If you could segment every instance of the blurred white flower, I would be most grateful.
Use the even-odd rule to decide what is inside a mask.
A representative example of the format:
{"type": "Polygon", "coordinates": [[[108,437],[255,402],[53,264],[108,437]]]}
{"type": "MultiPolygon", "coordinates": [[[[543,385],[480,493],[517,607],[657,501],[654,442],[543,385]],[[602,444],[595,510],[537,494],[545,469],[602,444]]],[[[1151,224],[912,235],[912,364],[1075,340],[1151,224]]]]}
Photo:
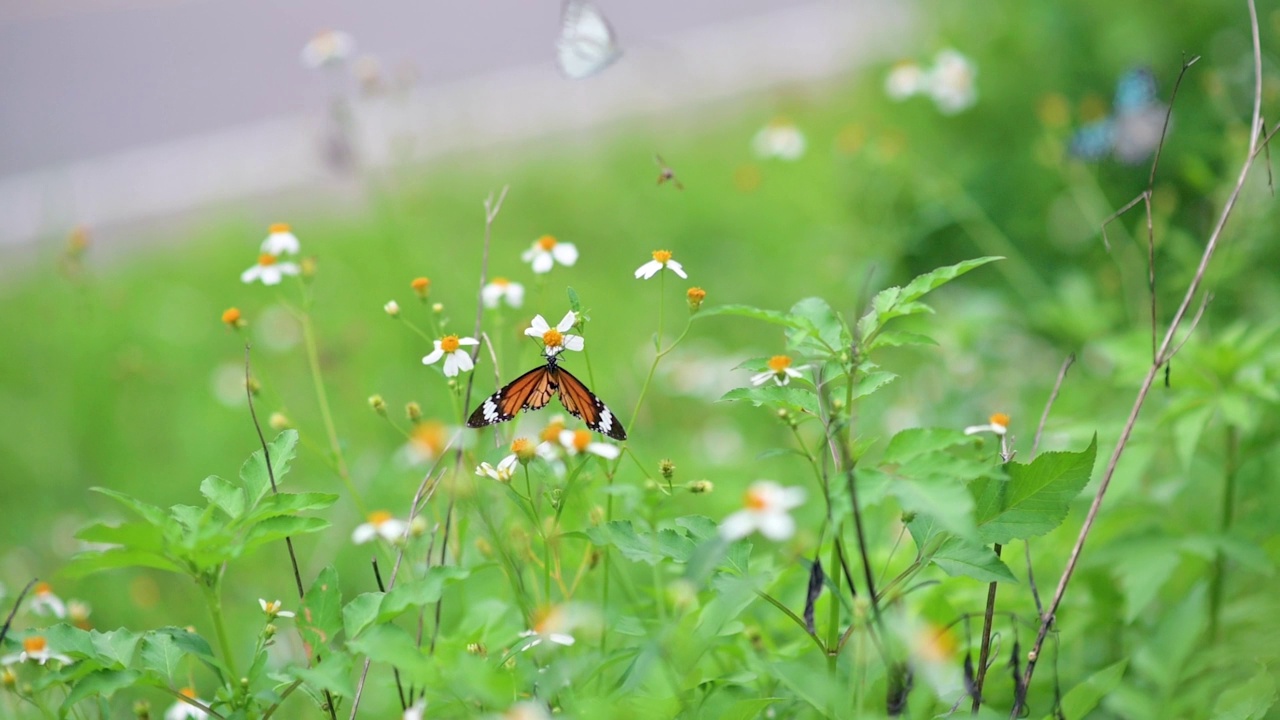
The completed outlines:
{"type": "Polygon", "coordinates": [[[652,260],[639,267],[635,272],[635,278],[640,279],[650,279],[664,268],[669,269],[683,279],[687,279],[687,275],[684,271],[680,263],[672,259],[672,252],[665,250],[657,250],[652,252],[652,260]]]}
{"type": "Polygon", "coordinates": [[[444,357],[443,372],[446,377],[455,377],[462,372],[470,372],[475,366],[469,353],[461,347],[478,345],[479,341],[474,338],[466,337],[460,338],[456,335],[448,335],[443,338],[434,341],[434,350],[422,359],[424,364],[433,364],[444,357]]]}
{"type": "Polygon", "coordinates": [[[385,313],[394,318],[400,314],[400,308],[398,304],[394,299],[384,304],[383,308],[385,313]]]}
{"type": "Polygon", "coordinates": [[[476,475],[487,477],[503,483],[509,482],[515,473],[519,459],[516,454],[511,454],[502,459],[498,464],[496,468],[487,462],[482,462],[476,469],[476,475]]]}
{"type": "Polygon", "coordinates": [[[23,650],[0,658],[0,666],[7,666],[17,663],[33,661],[43,666],[48,660],[55,660],[63,664],[70,664],[73,660],[65,655],[54,652],[49,646],[45,637],[38,635],[30,635],[22,640],[23,650]]]}
{"type": "Polygon", "coordinates": [[[532,243],[531,248],[522,254],[522,260],[531,263],[533,272],[540,274],[548,273],[556,263],[566,266],[573,266],[578,258],[578,252],[574,244],[559,241],[552,235],[543,235],[532,243]]]}
{"type": "Polygon", "coordinates": [[[570,633],[578,623],[570,606],[560,605],[540,611],[531,629],[521,632],[519,636],[527,639],[519,647],[518,651],[525,651],[541,644],[545,641],[564,646],[570,646],[575,643],[575,639],[570,633]]]}
{"type": "Polygon", "coordinates": [[[789,121],[784,119],[775,119],[757,132],[752,141],[753,150],[757,156],[765,159],[774,158],[790,161],[797,160],[803,156],[806,148],[806,142],[803,133],[793,124],[789,121]]]}
{"type": "Polygon", "coordinates": [[[67,617],[67,608],[63,600],[52,591],[51,585],[47,582],[41,581],[34,586],[32,598],[30,602],[30,610],[38,615],[51,615],[60,619],[67,617]]]}
{"type": "Polygon", "coordinates": [[[544,346],[544,355],[548,357],[554,356],[565,350],[582,351],[586,341],[580,336],[566,333],[576,324],[577,316],[573,311],[569,311],[554,328],[550,327],[545,319],[540,314],[535,316],[529,328],[524,331],[525,335],[540,339],[544,346]]]}
{"type": "Polygon", "coordinates": [[[806,492],[801,488],[787,488],[768,480],[760,480],[750,486],[744,496],[743,509],[725,518],[719,526],[720,536],[729,541],[736,541],[758,531],[767,538],[773,540],[786,540],[795,533],[795,522],[789,513],[804,502],[806,492]]]}
{"type": "MultiPolygon", "coordinates": [[[[195,706],[182,701],[177,701],[165,711],[165,720],[205,720],[208,716],[207,712],[195,706]]],[[[208,707],[208,702],[199,698],[193,688],[187,687],[181,690],[180,694],[208,707]]]]}
{"type": "Polygon", "coordinates": [[[343,62],[352,55],[355,49],[355,42],[351,35],[340,31],[323,31],[316,35],[307,42],[301,53],[301,60],[304,66],[314,69],[343,62]]]}
{"type": "Polygon", "coordinates": [[[581,429],[571,430],[560,430],[559,442],[570,454],[575,455],[586,453],[593,454],[608,459],[615,459],[620,453],[619,448],[615,445],[594,441],[594,435],[588,430],[581,429]]]}
{"type": "Polygon", "coordinates": [[[300,269],[297,264],[290,262],[280,262],[277,255],[265,252],[260,255],[257,263],[242,273],[241,278],[242,282],[247,284],[259,280],[266,286],[279,284],[285,275],[299,275],[300,269]]]}
{"type": "Polygon", "coordinates": [[[411,706],[405,709],[402,716],[403,720],[424,720],[427,702],[425,698],[421,698],[411,706]]]}
{"type": "Polygon", "coordinates": [[[278,600],[270,602],[260,598],[259,603],[262,610],[270,620],[278,617],[291,618],[295,617],[295,613],[291,611],[282,610],[282,602],[278,600]]]}
{"type": "Polygon", "coordinates": [[[751,383],[756,386],[762,385],[770,379],[774,380],[776,384],[780,386],[789,384],[791,378],[803,377],[798,368],[791,367],[793,361],[789,356],[779,355],[770,358],[767,362],[767,370],[751,377],[751,383]]]}
{"type": "Polygon", "coordinates": [[[885,83],[885,92],[893,101],[901,101],[911,97],[925,90],[927,86],[927,75],[923,68],[913,61],[904,61],[894,65],[887,76],[885,83]]]}
{"type": "Polygon", "coordinates": [[[552,720],[552,716],[545,706],[538,702],[534,701],[523,701],[513,705],[504,713],[497,717],[503,720],[552,720]]]}
{"type": "Polygon", "coordinates": [[[399,542],[404,536],[409,525],[404,521],[397,519],[388,511],[380,510],[369,514],[367,522],[358,526],[353,532],[352,537],[353,542],[357,544],[363,544],[377,537],[392,543],[399,542]]]}
{"type": "Polygon", "coordinates": [[[952,49],[946,49],[939,52],[928,75],[928,91],[940,111],[948,116],[964,111],[977,102],[976,78],[977,68],[966,56],[952,49]]]}
{"type": "Polygon", "coordinates": [[[522,306],[524,295],[524,286],[520,283],[511,281],[503,277],[496,277],[484,286],[481,293],[484,306],[488,308],[496,308],[504,300],[509,307],[518,308],[522,306]]]}
{"type": "Polygon", "coordinates": [[[278,256],[286,254],[298,254],[300,250],[300,244],[296,236],[292,233],[289,225],[285,223],[276,223],[269,226],[269,234],[262,244],[260,249],[262,253],[278,256]]]}
{"type": "Polygon", "coordinates": [[[456,431],[438,420],[425,419],[413,424],[409,440],[399,454],[399,461],[408,466],[417,466],[434,461],[441,456],[449,446],[451,436],[456,431]]]}
{"type": "Polygon", "coordinates": [[[971,426],[966,427],[963,432],[967,435],[971,435],[986,432],[991,432],[999,436],[1004,436],[1007,432],[1010,421],[1010,417],[1006,414],[1002,413],[996,413],[990,416],[988,424],[971,426]]]}

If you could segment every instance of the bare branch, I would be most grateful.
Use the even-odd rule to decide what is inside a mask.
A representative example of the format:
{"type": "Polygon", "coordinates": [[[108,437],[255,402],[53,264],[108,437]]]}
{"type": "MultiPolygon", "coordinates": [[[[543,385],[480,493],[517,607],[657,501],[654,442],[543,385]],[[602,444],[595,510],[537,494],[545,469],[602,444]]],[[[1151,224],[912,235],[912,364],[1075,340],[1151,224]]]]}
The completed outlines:
{"type": "Polygon", "coordinates": [[[1051,393],[1043,410],[1033,441],[1031,452],[1033,459],[1037,454],[1042,434],[1053,405],[1057,398],[1066,375],[1069,369],[1075,361],[1076,357],[1074,353],[1065,358],[1061,366],[1051,393]]]}

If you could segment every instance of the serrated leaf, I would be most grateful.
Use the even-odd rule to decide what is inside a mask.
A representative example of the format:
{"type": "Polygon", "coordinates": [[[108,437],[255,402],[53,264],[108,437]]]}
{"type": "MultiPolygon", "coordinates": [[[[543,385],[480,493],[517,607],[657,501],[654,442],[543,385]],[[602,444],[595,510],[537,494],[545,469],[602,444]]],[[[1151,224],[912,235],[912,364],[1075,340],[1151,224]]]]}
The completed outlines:
{"type": "Polygon", "coordinates": [[[677,517],[674,521],[677,526],[684,528],[689,531],[689,536],[698,543],[718,537],[718,524],[710,518],[702,515],[689,515],[687,516],[677,517]]]}
{"type": "Polygon", "coordinates": [[[1094,673],[1087,679],[1066,693],[1062,700],[1062,711],[1066,718],[1085,718],[1095,709],[1100,701],[1118,687],[1127,667],[1128,660],[1124,659],[1094,673]]]}
{"type": "Polygon", "coordinates": [[[330,523],[326,519],[312,517],[278,516],[266,519],[254,525],[248,532],[243,541],[243,550],[246,554],[264,544],[323,530],[329,527],[330,523]]]}
{"type": "Polygon", "coordinates": [[[688,538],[671,529],[662,529],[657,534],[658,549],[664,556],[681,563],[686,563],[694,553],[695,543],[688,538]]]}
{"type": "Polygon", "coordinates": [[[293,666],[286,668],[285,673],[306,683],[313,689],[328,692],[335,696],[346,697],[353,697],[355,692],[352,676],[353,660],[349,654],[341,652],[328,652],[322,660],[311,667],[293,666]]]}
{"type": "Polygon", "coordinates": [[[146,521],[154,526],[161,527],[165,526],[169,520],[166,513],[158,507],[145,503],[130,496],[104,487],[91,487],[90,490],[111,498],[131,509],[146,521]]]}
{"type": "Polygon", "coordinates": [[[132,665],[134,656],[141,638],[139,634],[123,628],[107,632],[90,631],[90,638],[95,650],[95,660],[105,668],[125,668],[132,665]]]}
{"type": "Polygon", "coordinates": [[[943,541],[930,558],[936,565],[949,575],[969,577],[984,582],[1017,582],[1016,578],[1005,563],[995,554],[992,548],[956,537],[952,537],[943,541]]]}
{"type": "Polygon", "coordinates": [[[307,492],[309,493],[283,493],[268,495],[245,517],[245,522],[254,522],[271,517],[325,509],[331,506],[338,500],[339,496],[331,493],[307,492]]]}
{"type": "Polygon", "coordinates": [[[178,684],[184,681],[177,679],[182,670],[182,662],[187,655],[170,633],[151,631],[144,636],[140,659],[141,666],[144,670],[153,673],[166,682],[178,684]]]}
{"type": "Polygon", "coordinates": [[[1088,448],[1079,452],[1054,452],[1041,454],[1029,465],[1013,462],[1007,464],[1008,480],[981,478],[971,483],[976,501],[976,515],[979,531],[985,543],[1007,544],[1014,539],[1025,539],[1047,533],[1065,521],[1070,503],[1089,481],[1096,454],[1097,441],[1095,435],[1088,448]]]}
{"type": "Polygon", "coordinates": [[[797,327],[787,333],[789,343],[806,354],[818,356],[824,356],[839,352],[849,347],[852,342],[842,320],[826,301],[817,297],[810,297],[801,300],[792,306],[789,314],[798,320],[797,327]],[[807,342],[808,337],[814,338],[817,342],[807,342]]]}
{"type": "Polygon", "coordinates": [[[576,314],[580,314],[582,310],[582,306],[579,295],[573,287],[570,286],[566,288],[568,300],[572,311],[576,314]]]}
{"type": "Polygon", "coordinates": [[[421,676],[429,676],[437,662],[428,657],[413,638],[403,629],[393,624],[375,625],[358,637],[347,641],[347,646],[351,651],[365,655],[375,662],[385,663],[397,668],[412,679],[421,676]]]}
{"type": "Polygon", "coordinates": [[[227,513],[232,519],[239,518],[245,510],[246,500],[244,490],[217,476],[209,476],[201,484],[200,491],[209,501],[227,513]]]}
{"type": "Polygon", "coordinates": [[[1244,682],[1225,689],[1218,695],[1211,716],[1216,720],[1262,720],[1277,700],[1276,676],[1273,669],[1263,666],[1250,678],[1244,682]]]}
{"type": "Polygon", "coordinates": [[[164,634],[169,636],[176,647],[186,656],[196,658],[221,677],[226,676],[226,671],[220,659],[216,657],[210,645],[203,637],[184,628],[174,627],[166,627],[151,632],[155,634],[164,634]]]}
{"type": "Polygon", "coordinates": [[[446,587],[468,577],[470,573],[470,569],[454,566],[435,566],[427,569],[424,576],[400,583],[387,592],[381,603],[378,616],[378,622],[388,621],[411,607],[419,607],[433,603],[440,599],[446,587]]]}
{"type": "Polygon", "coordinates": [[[1126,538],[1122,545],[1123,551],[1108,553],[1111,572],[1124,598],[1124,617],[1126,622],[1131,622],[1142,614],[1156,597],[1177,568],[1182,559],[1179,549],[1167,538],[1160,535],[1143,538],[1126,538]]]}
{"type": "Polygon", "coordinates": [[[104,670],[93,671],[77,681],[71,689],[61,706],[63,717],[67,716],[72,707],[82,700],[95,695],[109,698],[116,692],[134,685],[140,677],[140,672],[133,670],[104,670]]]}
{"type": "Polygon", "coordinates": [[[868,396],[897,379],[898,375],[885,371],[877,371],[860,377],[855,384],[853,399],[856,399],[868,396]]]}
{"type": "MultiPolygon", "coordinates": [[[[271,480],[272,476],[268,473],[262,450],[258,449],[242,466],[240,472],[240,479],[244,484],[250,507],[254,506],[272,489],[271,480]]],[[[278,488],[289,469],[289,464],[295,455],[299,432],[293,429],[287,429],[279,434],[268,445],[275,482],[278,488]]]]}
{"type": "Polygon", "coordinates": [[[758,407],[764,405],[771,407],[803,412],[814,415],[819,415],[818,401],[812,390],[795,386],[779,386],[771,384],[762,386],[738,388],[729,391],[720,398],[721,402],[747,401],[758,407]]]}
{"type": "Polygon", "coordinates": [[[899,432],[891,438],[883,454],[881,462],[885,464],[903,464],[918,457],[972,442],[970,437],[957,430],[945,428],[912,428],[899,432]]]}
{"type": "Polygon", "coordinates": [[[899,302],[902,303],[914,301],[952,280],[976,268],[991,262],[1004,259],[998,256],[988,256],[964,261],[950,266],[941,267],[916,277],[904,287],[899,302]]]}
{"type": "Polygon", "coordinates": [[[905,331],[888,331],[878,334],[867,348],[869,352],[884,347],[931,346],[936,346],[937,342],[932,338],[922,334],[905,331]]]}
{"type": "Polygon", "coordinates": [[[976,538],[973,516],[974,501],[966,486],[955,478],[940,476],[928,476],[919,478],[901,477],[893,479],[886,490],[897,500],[904,511],[923,514],[933,518],[941,528],[959,537],[976,538]]]}
{"type": "Polygon", "coordinates": [[[385,593],[381,592],[367,592],[356,596],[342,608],[343,628],[348,638],[356,637],[361,632],[376,621],[385,593]]]}
{"type": "Polygon", "coordinates": [[[895,287],[884,290],[873,297],[869,309],[857,323],[858,341],[864,345],[891,320],[897,317],[931,311],[929,307],[917,301],[926,294],[957,277],[984,264],[1004,258],[994,257],[983,257],[936,269],[916,277],[904,287],[895,287]]]}
{"type": "Polygon", "coordinates": [[[663,558],[657,551],[655,544],[648,539],[639,536],[630,521],[612,521],[602,525],[588,528],[583,532],[596,546],[614,546],[628,559],[654,565],[663,558]]]}
{"type": "Polygon", "coordinates": [[[301,610],[296,617],[296,625],[311,657],[316,650],[331,643],[342,628],[342,608],[338,574],[332,565],[322,570],[305,594],[301,610]]]}
{"type": "Polygon", "coordinates": [[[153,552],[118,549],[108,549],[101,551],[88,551],[77,554],[62,571],[71,577],[82,577],[101,571],[135,567],[144,567],[181,574],[185,574],[186,570],[166,557],[153,552]]]}

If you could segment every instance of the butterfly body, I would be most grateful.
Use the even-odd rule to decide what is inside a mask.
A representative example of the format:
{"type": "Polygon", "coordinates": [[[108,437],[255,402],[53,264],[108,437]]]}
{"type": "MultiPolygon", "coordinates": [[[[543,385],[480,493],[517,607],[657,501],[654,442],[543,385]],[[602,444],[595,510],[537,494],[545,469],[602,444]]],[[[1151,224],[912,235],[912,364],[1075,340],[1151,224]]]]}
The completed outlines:
{"type": "Polygon", "coordinates": [[[546,363],[523,374],[485,399],[467,420],[468,427],[477,428],[512,420],[520,410],[534,411],[544,408],[557,393],[561,403],[569,413],[583,420],[589,429],[618,440],[625,440],[627,436],[623,427],[608,407],[582,382],[558,364],[558,355],[545,356],[546,363]]]}

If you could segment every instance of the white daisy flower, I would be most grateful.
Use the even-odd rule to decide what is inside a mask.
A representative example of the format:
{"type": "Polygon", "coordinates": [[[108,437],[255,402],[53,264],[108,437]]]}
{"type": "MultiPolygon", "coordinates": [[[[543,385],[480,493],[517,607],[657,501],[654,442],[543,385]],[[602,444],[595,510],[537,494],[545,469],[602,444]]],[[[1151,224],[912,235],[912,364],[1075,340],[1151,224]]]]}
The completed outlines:
{"type": "Polygon", "coordinates": [[[514,453],[507,456],[500,461],[496,468],[487,462],[482,462],[476,469],[476,475],[488,477],[502,483],[508,483],[514,475],[519,462],[518,456],[514,453]]]}
{"type": "Polygon", "coordinates": [[[358,526],[353,532],[352,537],[353,542],[357,544],[363,544],[377,537],[392,543],[397,543],[403,538],[408,527],[407,522],[394,518],[389,511],[380,510],[369,514],[367,522],[358,526]]]}
{"type": "Polygon", "coordinates": [[[352,55],[355,49],[354,39],[347,33],[339,31],[323,31],[316,35],[307,42],[301,53],[301,60],[304,66],[314,69],[342,62],[352,55]]]}
{"type": "Polygon", "coordinates": [[[456,377],[462,372],[470,372],[475,366],[469,353],[463,350],[462,346],[472,346],[480,344],[477,339],[468,337],[460,338],[456,335],[449,335],[434,341],[434,350],[422,359],[424,364],[433,364],[444,357],[443,371],[446,377],[456,377]]]}
{"type": "Polygon", "coordinates": [[[946,49],[937,54],[933,68],[929,71],[927,81],[927,90],[942,113],[949,116],[966,110],[977,102],[976,78],[977,68],[966,56],[952,49],[946,49]]]}
{"type": "Polygon", "coordinates": [[[687,275],[684,271],[680,263],[672,259],[672,252],[665,250],[657,250],[652,253],[652,260],[639,267],[634,274],[637,279],[649,279],[664,268],[669,269],[683,279],[687,279],[687,275]]]}
{"type": "Polygon", "coordinates": [[[399,457],[400,461],[409,466],[417,466],[436,461],[448,447],[450,439],[454,433],[454,429],[437,420],[427,419],[414,423],[409,440],[400,452],[399,457]]]}
{"type": "Polygon", "coordinates": [[[578,258],[578,252],[574,244],[558,241],[554,236],[544,235],[533,243],[530,249],[522,253],[522,260],[531,263],[533,271],[538,274],[548,273],[556,263],[566,266],[573,266],[578,258]]]}
{"type": "Polygon", "coordinates": [[[400,314],[400,308],[398,304],[394,299],[384,304],[383,309],[386,314],[394,318],[400,314]]]}
{"type": "Polygon", "coordinates": [[[613,459],[619,456],[620,452],[618,446],[600,442],[594,440],[594,434],[585,429],[571,430],[560,430],[559,439],[560,444],[572,455],[587,453],[593,454],[608,459],[613,459]]]}
{"type": "Polygon", "coordinates": [[[30,602],[30,610],[38,615],[51,615],[60,619],[67,617],[67,608],[63,600],[53,593],[51,586],[48,582],[41,581],[34,586],[32,598],[30,602]]]}
{"type": "Polygon", "coordinates": [[[752,484],[744,495],[744,509],[730,515],[719,526],[720,536],[729,541],[736,541],[758,531],[767,538],[773,540],[786,540],[795,533],[795,522],[788,512],[804,503],[805,493],[802,488],[787,488],[771,481],[761,480],[752,484]]]}
{"type": "Polygon", "coordinates": [[[517,282],[513,282],[503,277],[496,277],[482,288],[482,299],[484,306],[491,309],[497,307],[504,300],[509,307],[518,308],[522,306],[524,295],[524,286],[517,282]]]}
{"type": "Polygon", "coordinates": [[[570,634],[575,624],[571,615],[564,606],[555,606],[539,613],[539,617],[535,622],[533,628],[522,632],[519,637],[528,639],[520,646],[519,651],[525,651],[541,644],[545,641],[564,646],[571,646],[576,642],[574,637],[570,634]]]}
{"type": "Polygon", "coordinates": [[[544,346],[544,355],[548,357],[555,356],[564,350],[583,351],[585,340],[580,336],[566,333],[575,325],[577,319],[576,314],[570,310],[554,328],[550,327],[545,319],[539,313],[532,321],[530,327],[523,331],[525,335],[541,339],[544,346]]]}
{"type": "Polygon", "coordinates": [[[803,156],[806,148],[806,141],[802,132],[793,124],[789,121],[784,119],[775,119],[757,132],[752,141],[752,146],[757,156],[765,159],[774,158],[790,161],[797,160],[803,156]]]}
{"type": "Polygon", "coordinates": [[[72,659],[66,655],[54,652],[49,647],[45,637],[38,635],[32,635],[22,639],[23,650],[0,658],[0,666],[7,666],[17,663],[33,661],[43,666],[48,660],[55,660],[65,665],[72,663],[72,659]]]}
{"type": "Polygon", "coordinates": [[[270,620],[278,617],[291,618],[295,617],[295,613],[291,611],[282,610],[282,602],[278,600],[270,602],[260,598],[259,603],[262,610],[270,620]]]}
{"type": "Polygon", "coordinates": [[[264,285],[274,285],[279,284],[285,275],[298,275],[300,271],[298,264],[290,262],[280,262],[277,256],[269,253],[262,253],[259,257],[257,264],[248,269],[241,274],[241,281],[248,284],[260,279],[264,285]]]}
{"type": "Polygon", "coordinates": [[[411,706],[405,709],[403,713],[402,720],[424,720],[427,701],[425,698],[421,698],[411,706]]]}
{"type": "MultiPolygon", "coordinates": [[[[205,720],[208,716],[207,712],[195,706],[182,701],[177,701],[165,711],[165,720],[205,720]]],[[[208,707],[208,702],[198,698],[194,688],[186,687],[181,690],[180,694],[208,707]]]]}
{"type": "Polygon", "coordinates": [[[300,244],[296,236],[292,233],[289,225],[285,223],[276,223],[269,226],[269,234],[260,247],[262,253],[278,256],[287,254],[294,255],[300,253],[300,244]]]}
{"type": "Polygon", "coordinates": [[[926,72],[916,63],[912,61],[904,61],[894,65],[887,76],[885,83],[885,92],[893,101],[902,101],[922,92],[927,89],[928,79],[926,72]]]}
{"type": "Polygon", "coordinates": [[[771,358],[767,362],[768,370],[752,376],[751,383],[756,386],[762,385],[770,379],[774,380],[777,385],[787,385],[791,378],[797,378],[802,377],[801,368],[795,368],[791,367],[793,361],[789,356],[779,355],[771,358]]]}
{"type": "Polygon", "coordinates": [[[988,424],[972,426],[968,426],[964,430],[965,435],[971,435],[986,432],[990,432],[1003,437],[1007,432],[1010,421],[1010,417],[1006,414],[1002,413],[996,413],[990,416],[988,424]]]}

